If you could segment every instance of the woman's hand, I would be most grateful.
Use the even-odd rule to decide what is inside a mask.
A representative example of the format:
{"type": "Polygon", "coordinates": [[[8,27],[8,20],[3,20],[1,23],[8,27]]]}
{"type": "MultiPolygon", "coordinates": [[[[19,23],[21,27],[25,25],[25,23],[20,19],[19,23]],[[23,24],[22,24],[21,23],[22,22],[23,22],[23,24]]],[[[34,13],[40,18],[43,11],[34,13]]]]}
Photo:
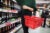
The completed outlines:
{"type": "Polygon", "coordinates": [[[23,5],[23,9],[26,9],[32,12],[33,10],[34,9],[25,5],[23,5]]]}
{"type": "Polygon", "coordinates": [[[28,10],[32,12],[33,10],[33,8],[28,8],[28,10]]]}

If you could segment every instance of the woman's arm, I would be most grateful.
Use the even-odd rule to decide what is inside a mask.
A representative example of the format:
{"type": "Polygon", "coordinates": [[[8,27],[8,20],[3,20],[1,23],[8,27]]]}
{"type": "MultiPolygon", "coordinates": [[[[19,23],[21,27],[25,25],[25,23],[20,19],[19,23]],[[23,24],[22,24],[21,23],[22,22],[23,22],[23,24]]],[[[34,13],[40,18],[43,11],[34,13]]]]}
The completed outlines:
{"type": "Polygon", "coordinates": [[[26,5],[23,5],[22,8],[25,9],[30,10],[28,11],[33,11],[33,8],[30,7],[26,5]]]}
{"type": "Polygon", "coordinates": [[[26,9],[30,11],[34,11],[32,10],[34,9],[28,6],[26,5],[28,5],[30,1],[28,0],[23,1],[25,0],[23,0],[19,1],[21,0],[16,0],[19,5],[24,9],[26,9]]]}

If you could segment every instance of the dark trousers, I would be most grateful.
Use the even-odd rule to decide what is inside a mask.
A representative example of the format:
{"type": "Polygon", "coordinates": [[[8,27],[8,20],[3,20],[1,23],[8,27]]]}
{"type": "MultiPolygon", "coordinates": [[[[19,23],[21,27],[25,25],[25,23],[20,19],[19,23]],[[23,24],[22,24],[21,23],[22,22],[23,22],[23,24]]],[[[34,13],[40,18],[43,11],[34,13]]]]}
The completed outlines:
{"type": "Polygon", "coordinates": [[[25,26],[25,23],[24,18],[23,16],[21,21],[22,25],[23,31],[25,33],[28,33],[28,27],[25,26]]]}
{"type": "Polygon", "coordinates": [[[46,18],[44,18],[44,22],[43,27],[45,27],[46,23],[46,18]]]}
{"type": "Polygon", "coordinates": [[[24,33],[28,33],[28,27],[27,27],[24,25],[22,25],[24,33]]]}

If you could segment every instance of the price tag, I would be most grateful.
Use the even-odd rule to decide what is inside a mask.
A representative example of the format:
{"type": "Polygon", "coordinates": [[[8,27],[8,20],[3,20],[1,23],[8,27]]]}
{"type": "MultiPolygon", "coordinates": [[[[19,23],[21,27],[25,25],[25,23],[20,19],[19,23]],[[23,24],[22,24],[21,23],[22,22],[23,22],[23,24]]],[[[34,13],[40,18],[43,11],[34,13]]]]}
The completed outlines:
{"type": "Polygon", "coordinates": [[[7,21],[6,26],[10,26],[11,24],[12,23],[8,22],[7,21]]]}

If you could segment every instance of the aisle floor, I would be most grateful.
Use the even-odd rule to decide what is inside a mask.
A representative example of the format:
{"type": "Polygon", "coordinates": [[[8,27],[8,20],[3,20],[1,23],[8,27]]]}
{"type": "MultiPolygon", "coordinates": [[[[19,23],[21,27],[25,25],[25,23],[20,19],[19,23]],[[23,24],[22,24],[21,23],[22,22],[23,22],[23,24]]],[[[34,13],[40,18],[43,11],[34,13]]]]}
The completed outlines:
{"type": "MultiPolygon", "coordinates": [[[[41,30],[40,33],[50,33],[50,28],[41,28],[40,30],[41,30]],[[42,29],[42,30],[41,29],[42,29]]],[[[20,29],[17,33],[23,33],[23,29],[20,29]]]]}

